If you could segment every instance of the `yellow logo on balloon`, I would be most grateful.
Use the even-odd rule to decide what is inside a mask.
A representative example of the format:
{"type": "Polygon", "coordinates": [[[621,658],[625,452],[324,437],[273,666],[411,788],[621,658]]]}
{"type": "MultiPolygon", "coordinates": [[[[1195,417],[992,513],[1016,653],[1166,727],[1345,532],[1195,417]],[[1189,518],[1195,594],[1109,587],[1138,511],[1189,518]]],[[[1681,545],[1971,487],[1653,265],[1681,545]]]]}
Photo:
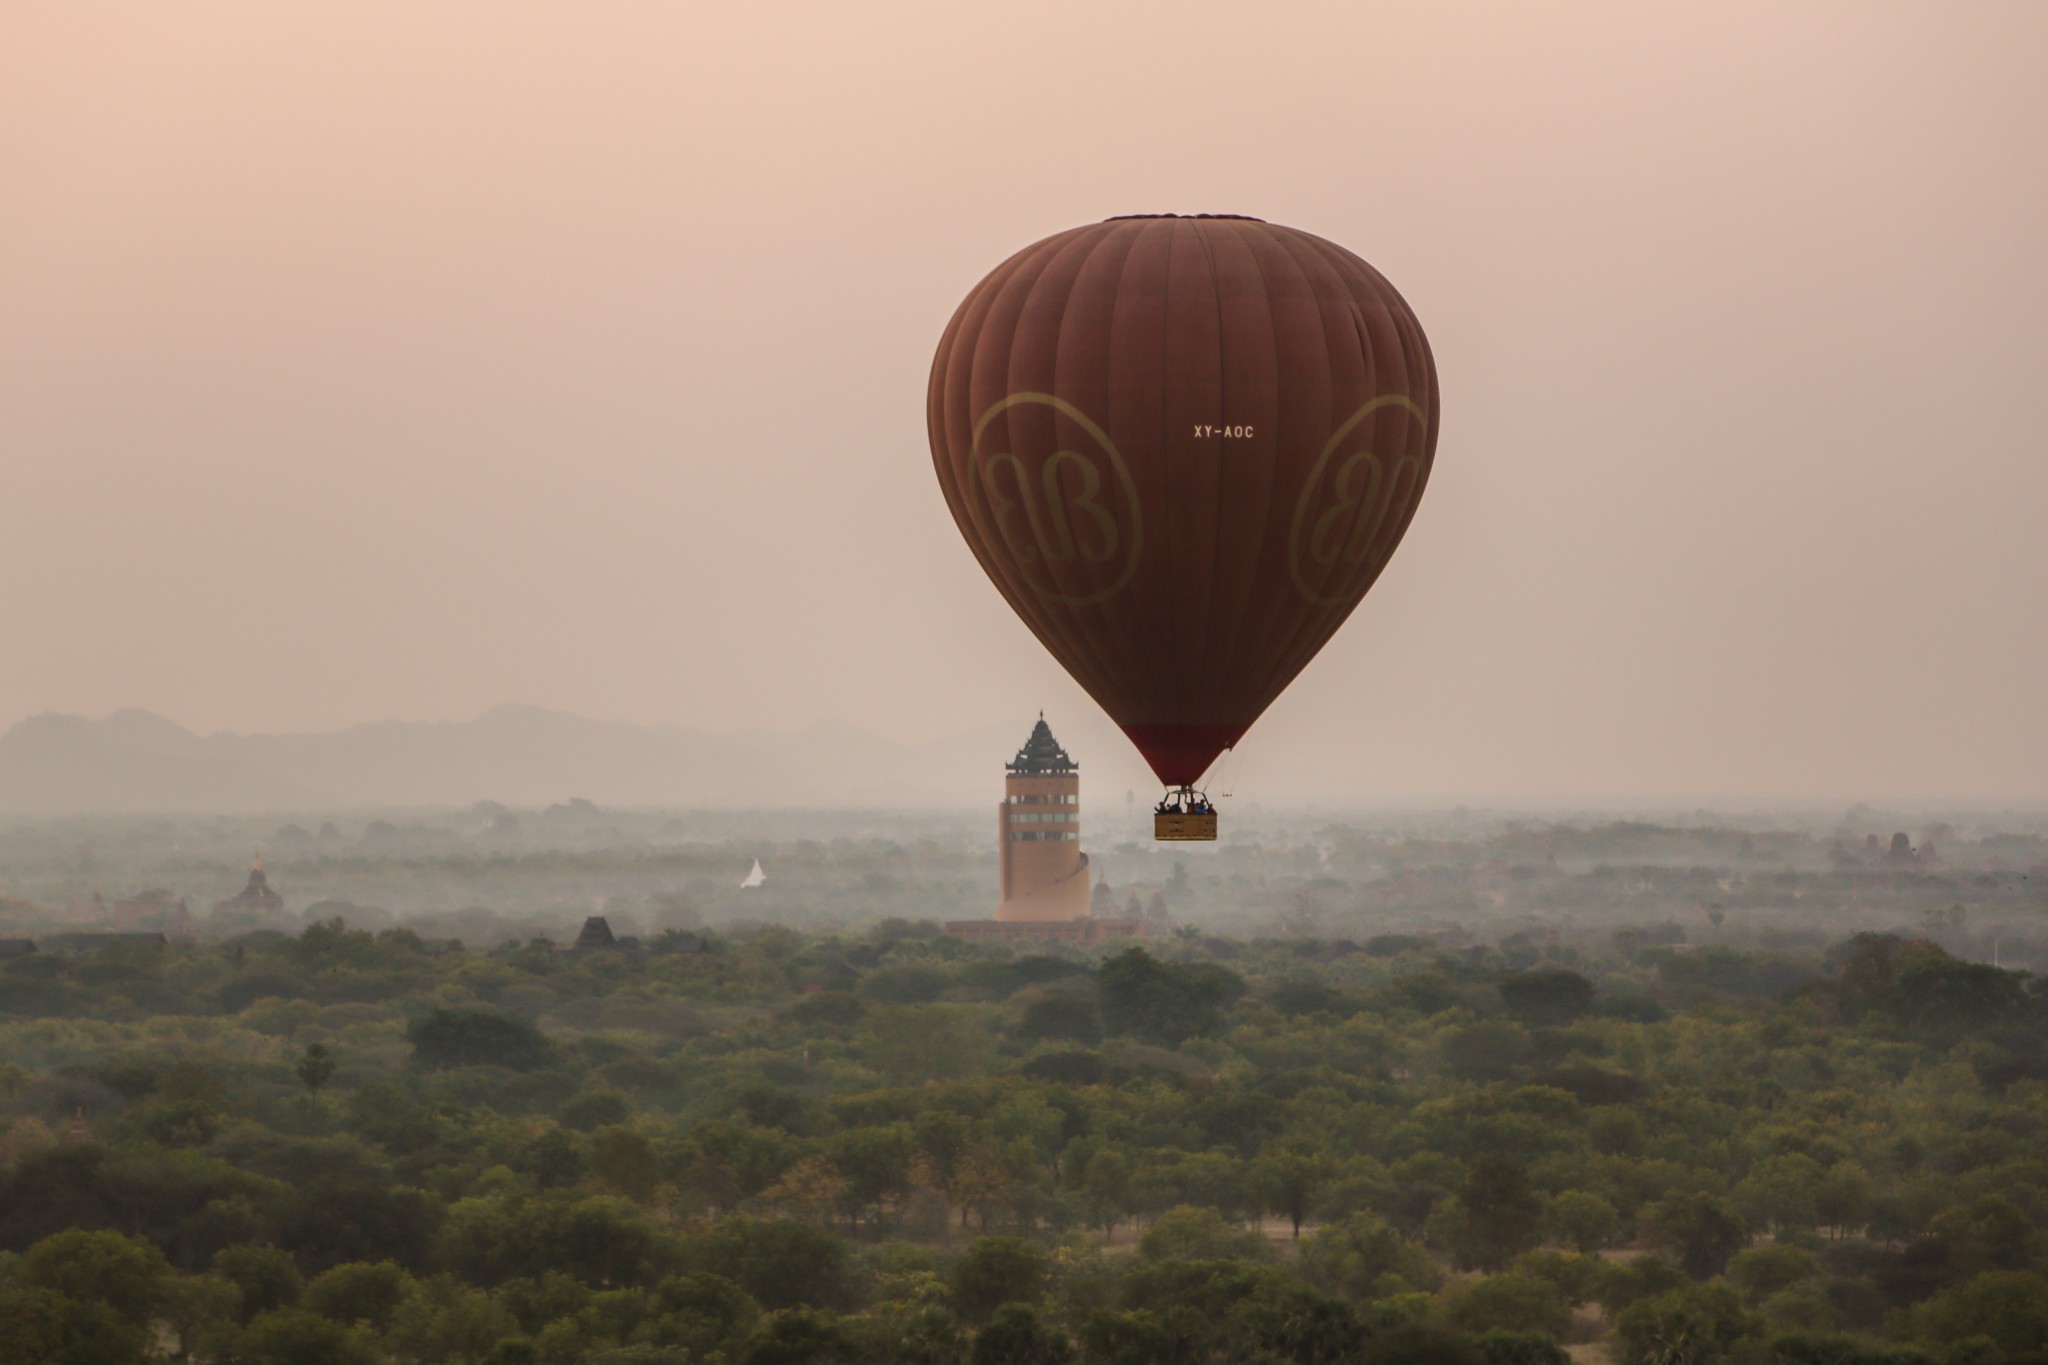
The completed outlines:
{"type": "Polygon", "coordinates": [[[1355,450],[1337,461],[1324,494],[1324,478],[1338,450],[1367,418],[1388,408],[1402,410],[1426,426],[1427,414],[1406,395],[1385,395],[1369,401],[1337,428],[1319,454],[1297,501],[1289,542],[1289,567],[1295,587],[1309,602],[1322,606],[1348,606],[1356,599],[1362,566],[1371,565],[1366,575],[1375,574],[1393,552],[1388,532],[1397,532],[1419,494],[1426,472],[1422,456],[1405,452],[1389,459],[1371,447],[1355,450]],[[1351,590],[1328,594],[1318,589],[1332,579],[1351,590]],[[1309,566],[1325,568],[1317,584],[1310,584],[1309,566]]]}
{"type": "Polygon", "coordinates": [[[968,462],[969,495],[985,512],[1017,576],[1041,596],[1074,606],[1101,602],[1122,589],[1134,574],[1142,548],[1143,523],[1133,480],[1113,442],[1099,426],[1071,404],[1051,394],[1020,391],[991,404],[975,424],[968,462]],[[1115,484],[1108,487],[1096,455],[1060,446],[1038,463],[1035,477],[1024,459],[1009,449],[984,454],[983,437],[997,417],[1020,405],[1042,405],[1080,429],[1106,461],[1115,484]],[[1078,593],[1062,591],[1058,579],[1064,564],[1070,584],[1081,565],[1117,565],[1116,578],[1105,586],[1078,593]],[[1116,511],[1102,499],[1120,489],[1129,520],[1128,534],[1121,529],[1116,511]]]}

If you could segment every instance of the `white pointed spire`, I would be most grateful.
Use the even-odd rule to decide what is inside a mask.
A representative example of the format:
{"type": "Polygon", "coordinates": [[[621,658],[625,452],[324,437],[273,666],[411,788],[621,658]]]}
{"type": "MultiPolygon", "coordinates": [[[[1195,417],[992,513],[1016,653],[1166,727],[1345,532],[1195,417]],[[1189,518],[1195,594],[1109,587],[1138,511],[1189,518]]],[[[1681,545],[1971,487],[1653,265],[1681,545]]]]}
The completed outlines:
{"type": "Polygon", "coordinates": [[[764,871],[758,858],[756,858],[748,875],[740,884],[741,889],[749,889],[756,888],[764,884],[766,879],[764,871]]]}

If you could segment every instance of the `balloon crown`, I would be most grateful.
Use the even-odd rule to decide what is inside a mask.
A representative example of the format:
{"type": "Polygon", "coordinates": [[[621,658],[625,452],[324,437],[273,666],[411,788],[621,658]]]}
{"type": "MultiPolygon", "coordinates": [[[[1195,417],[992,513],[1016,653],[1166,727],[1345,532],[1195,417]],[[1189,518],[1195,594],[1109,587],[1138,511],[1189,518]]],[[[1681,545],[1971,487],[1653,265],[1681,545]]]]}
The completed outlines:
{"type": "Polygon", "coordinates": [[[1209,213],[1191,214],[1161,213],[1137,213],[1133,214],[1114,215],[1103,221],[1116,221],[1142,219],[1175,219],[1180,218],[1203,219],[1216,219],[1261,222],[1265,220],[1249,215],[1230,213],[1209,213]]]}

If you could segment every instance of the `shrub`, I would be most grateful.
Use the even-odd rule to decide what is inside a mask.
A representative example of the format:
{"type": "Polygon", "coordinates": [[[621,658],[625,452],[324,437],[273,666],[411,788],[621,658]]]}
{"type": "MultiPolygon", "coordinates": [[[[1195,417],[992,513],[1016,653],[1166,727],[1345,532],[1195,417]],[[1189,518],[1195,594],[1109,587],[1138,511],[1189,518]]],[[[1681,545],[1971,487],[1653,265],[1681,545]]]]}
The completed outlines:
{"type": "Polygon", "coordinates": [[[417,1286],[412,1276],[392,1261],[344,1263],[325,1271],[306,1286],[301,1301],[307,1310],[346,1325],[364,1322],[381,1331],[388,1326],[398,1308],[417,1286]]]}
{"type": "Polygon", "coordinates": [[[1470,1332],[1481,1332],[1493,1329],[1542,1333],[1554,1337],[1567,1331],[1572,1316],[1557,1287],[1544,1279],[1518,1274],[1491,1275],[1460,1287],[1451,1297],[1447,1311],[1452,1322],[1470,1332]]]}
{"type": "Polygon", "coordinates": [[[517,1071],[533,1070],[550,1060],[551,1044],[533,1023],[520,1017],[495,1012],[451,1010],[439,1007],[410,1024],[405,1036],[413,1048],[413,1063],[428,1070],[470,1066],[498,1066],[517,1071]]]}
{"type": "Polygon", "coordinates": [[[1016,1237],[999,1236],[978,1238],[961,1255],[952,1267],[950,1279],[956,1307],[963,1317],[973,1323],[989,1322],[999,1306],[1010,1303],[1033,1304],[1040,1299],[1050,1261],[1043,1247],[1016,1237]]]}
{"type": "Polygon", "coordinates": [[[1213,1208],[1183,1205],[1163,1213],[1145,1233],[1140,1244],[1140,1254],[1151,1261],[1174,1257],[1189,1259],[1264,1259],[1269,1251],[1264,1236],[1226,1220],[1213,1208]]]}

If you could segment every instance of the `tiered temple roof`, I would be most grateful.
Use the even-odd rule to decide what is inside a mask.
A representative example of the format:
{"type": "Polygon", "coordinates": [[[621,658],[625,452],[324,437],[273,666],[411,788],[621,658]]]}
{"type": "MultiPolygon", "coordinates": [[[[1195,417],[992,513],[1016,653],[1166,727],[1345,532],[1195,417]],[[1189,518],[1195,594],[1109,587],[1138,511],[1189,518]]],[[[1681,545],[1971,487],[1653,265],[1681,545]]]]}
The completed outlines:
{"type": "Polygon", "coordinates": [[[1014,774],[1044,775],[1073,773],[1078,771],[1078,766],[1054,738],[1041,713],[1039,718],[1026,743],[1006,766],[1007,770],[1014,774]]]}

